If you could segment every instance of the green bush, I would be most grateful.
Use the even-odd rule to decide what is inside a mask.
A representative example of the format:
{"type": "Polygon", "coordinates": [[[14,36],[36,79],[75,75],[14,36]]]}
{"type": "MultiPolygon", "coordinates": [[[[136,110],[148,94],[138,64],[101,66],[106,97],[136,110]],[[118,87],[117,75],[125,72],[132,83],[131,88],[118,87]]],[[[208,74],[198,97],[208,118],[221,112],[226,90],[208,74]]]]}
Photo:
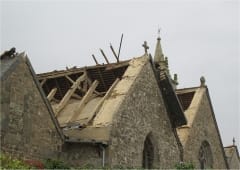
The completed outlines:
{"type": "Polygon", "coordinates": [[[44,165],[44,168],[47,169],[69,169],[71,168],[62,162],[62,161],[50,159],[47,159],[43,161],[44,165]]]}
{"type": "Polygon", "coordinates": [[[20,160],[14,159],[8,156],[2,155],[1,153],[0,158],[0,169],[31,169],[31,167],[27,165],[27,164],[20,160]]]}
{"type": "Polygon", "coordinates": [[[193,170],[195,168],[193,164],[194,163],[187,163],[181,162],[177,164],[176,163],[175,168],[179,170],[182,169],[192,169],[193,170]]]}

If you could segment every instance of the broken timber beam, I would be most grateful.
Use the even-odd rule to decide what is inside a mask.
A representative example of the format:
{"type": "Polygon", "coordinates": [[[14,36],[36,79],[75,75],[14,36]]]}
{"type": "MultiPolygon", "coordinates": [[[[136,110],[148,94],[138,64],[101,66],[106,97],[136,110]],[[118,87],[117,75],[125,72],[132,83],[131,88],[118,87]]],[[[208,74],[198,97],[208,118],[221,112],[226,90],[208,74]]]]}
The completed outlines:
{"type": "Polygon", "coordinates": [[[91,112],[89,117],[88,118],[85,122],[82,122],[82,125],[86,125],[95,118],[95,117],[97,113],[97,111],[98,113],[100,109],[105,100],[109,97],[115,87],[120,80],[121,79],[117,78],[112,85],[108,90],[104,97],[102,98],[92,112],[91,112]]]}
{"type": "Polygon", "coordinates": [[[93,53],[92,56],[97,66],[98,64],[99,66],[99,64],[94,55],[93,53]]]}
{"type": "Polygon", "coordinates": [[[110,46],[110,47],[117,61],[118,64],[119,60],[119,59],[116,53],[115,52],[114,48],[113,47],[111,43],[110,46]]]}
{"type": "Polygon", "coordinates": [[[78,115],[84,107],[89,100],[95,90],[99,83],[98,79],[97,81],[96,79],[92,84],[90,88],[89,88],[87,92],[84,96],[79,105],[75,110],[73,115],[72,116],[68,121],[67,123],[73,121],[75,120],[73,119],[76,119],[78,115]]]}
{"type": "Polygon", "coordinates": [[[62,99],[56,108],[55,112],[56,116],[57,116],[59,112],[63,109],[69,100],[70,98],[73,94],[79,85],[80,83],[86,79],[86,73],[83,74],[83,75],[78,78],[67,92],[62,99]]]}
{"type": "Polygon", "coordinates": [[[50,92],[47,97],[48,100],[51,101],[56,93],[57,92],[57,88],[53,88],[50,92]]]}
{"type": "Polygon", "coordinates": [[[108,65],[109,63],[109,62],[105,54],[101,48],[100,50],[104,58],[107,63],[108,65]]]}

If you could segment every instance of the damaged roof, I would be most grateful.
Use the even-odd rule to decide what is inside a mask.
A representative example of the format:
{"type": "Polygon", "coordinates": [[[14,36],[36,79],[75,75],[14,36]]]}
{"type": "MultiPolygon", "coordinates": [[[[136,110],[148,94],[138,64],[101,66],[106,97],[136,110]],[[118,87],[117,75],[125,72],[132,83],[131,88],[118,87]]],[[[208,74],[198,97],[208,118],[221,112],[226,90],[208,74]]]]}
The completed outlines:
{"type": "Polygon", "coordinates": [[[67,141],[76,142],[87,142],[85,141],[94,142],[100,141],[106,144],[109,139],[109,126],[112,122],[112,117],[117,110],[135,79],[138,75],[143,67],[149,60],[148,56],[146,55],[141,57],[119,63],[80,68],[73,68],[68,70],[49,72],[51,73],[38,74],[38,78],[42,87],[50,102],[57,118],[62,128],[67,141]]]}
{"type": "MultiPolygon", "coordinates": [[[[109,140],[109,125],[111,125],[113,116],[118,109],[128,91],[145,64],[149,63],[149,57],[146,53],[144,56],[121,62],[116,63],[79,68],[73,68],[65,70],[49,72],[49,73],[38,74],[37,76],[44,91],[49,101],[50,101],[56,117],[68,141],[77,142],[89,141],[92,142],[101,141],[105,143],[109,140]]],[[[175,126],[181,125],[187,122],[185,118],[180,105],[173,88],[169,83],[171,81],[167,81],[163,87],[160,84],[160,88],[166,88],[174,94],[175,98],[171,97],[171,101],[167,101],[168,104],[174,100],[177,101],[173,104],[175,108],[180,108],[180,109],[170,110],[170,119],[173,119],[175,126]]],[[[166,79],[170,78],[166,75],[166,79]]]]}

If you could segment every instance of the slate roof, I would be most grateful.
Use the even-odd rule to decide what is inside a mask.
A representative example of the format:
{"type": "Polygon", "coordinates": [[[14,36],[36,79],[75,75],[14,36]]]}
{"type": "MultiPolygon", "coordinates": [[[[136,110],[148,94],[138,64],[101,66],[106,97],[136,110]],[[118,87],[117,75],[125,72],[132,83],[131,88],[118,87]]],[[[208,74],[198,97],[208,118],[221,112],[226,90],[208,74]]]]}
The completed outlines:
{"type": "Polygon", "coordinates": [[[178,98],[181,104],[184,111],[188,109],[191,103],[195,93],[198,87],[193,87],[191,88],[177,89],[176,92],[178,98]]]}

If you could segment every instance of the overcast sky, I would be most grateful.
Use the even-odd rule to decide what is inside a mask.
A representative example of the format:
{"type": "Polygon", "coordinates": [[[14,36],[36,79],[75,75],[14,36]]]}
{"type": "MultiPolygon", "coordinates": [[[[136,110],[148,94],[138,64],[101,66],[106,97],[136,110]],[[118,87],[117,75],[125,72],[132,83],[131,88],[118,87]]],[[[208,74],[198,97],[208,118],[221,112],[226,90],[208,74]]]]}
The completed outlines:
{"type": "Polygon", "coordinates": [[[93,65],[95,64],[91,56],[94,53],[100,63],[104,62],[103,58],[100,54],[99,48],[103,49],[111,61],[116,62],[110,50],[109,45],[110,41],[117,52],[121,34],[124,34],[122,49],[120,59],[129,59],[140,56],[145,52],[142,46],[144,41],[147,41],[150,47],[149,51],[153,54],[156,42],[158,28],[161,28],[162,45],[164,53],[169,59],[170,70],[172,74],[177,72],[179,79],[179,88],[183,88],[197,86],[200,84],[199,78],[203,75],[206,79],[206,83],[208,86],[220,132],[223,140],[223,145],[231,145],[233,136],[235,137],[239,147],[240,122],[239,99],[240,92],[239,87],[240,72],[239,67],[240,44],[239,41],[240,37],[239,26],[240,4],[235,0],[174,0],[158,1],[144,0],[140,1],[128,0],[102,1],[96,0],[76,1],[36,0],[32,1],[8,0],[1,0],[0,15],[1,28],[0,40],[1,52],[15,46],[19,52],[25,51],[30,59],[35,70],[38,73],[64,69],[67,67],[93,65]]]}

